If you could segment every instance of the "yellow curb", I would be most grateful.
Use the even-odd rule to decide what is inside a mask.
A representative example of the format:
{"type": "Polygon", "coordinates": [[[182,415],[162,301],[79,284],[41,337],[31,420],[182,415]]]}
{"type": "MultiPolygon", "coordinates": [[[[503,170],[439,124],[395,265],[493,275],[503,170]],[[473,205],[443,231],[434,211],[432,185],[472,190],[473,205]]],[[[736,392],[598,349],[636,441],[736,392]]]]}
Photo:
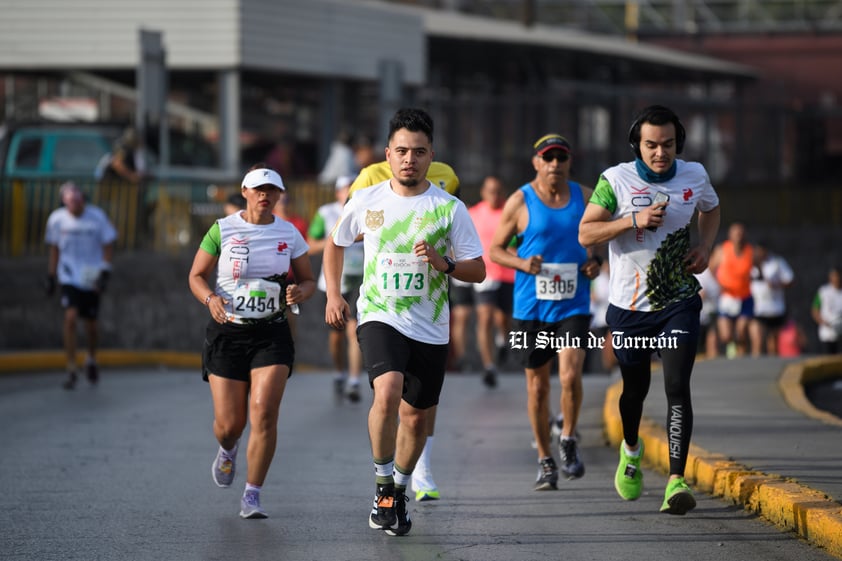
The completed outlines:
{"type": "MultiPolygon", "coordinates": [[[[718,454],[712,453],[691,444],[685,476],[698,490],[731,501],[763,517],[784,530],[793,532],[836,557],[842,559],[842,506],[824,494],[782,477],[758,472],[718,454]]],[[[805,403],[810,403],[804,396],[802,381],[815,381],[842,372],[842,356],[834,361],[813,359],[787,367],[779,383],[784,395],[793,394],[786,398],[788,403],[799,403],[798,411],[814,410],[810,416],[837,424],[842,422],[834,416],[806,406],[798,401],[796,385],[805,403]]],[[[668,446],[665,428],[645,417],[641,422],[639,437],[645,442],[646,454],[645,463],[664,473],[669,473],[668,446]]],[[[623,438],[622,424],[619,412],[619,397],[622,391],[622,381],[618,381],[607,388],[603,410],[605,436],[611,446],[618,447],[623,438]]]]}
{"type": "MultiPolygon", "coordinates": [[[[104,349],[97,352],[97,364],[105,367],[160,366],[174,368],[201,369],[201,353],[159,350],[141,351],[131,351],[115,349],[104,349]]],[[[65,354],[61,351],[24,351],[26,352],[0,353],[0,374],[7,373],[17,373],[33,371],[56,370],[63,371],[66,366],[65,354]]],[[[295,364],[294,373],[314,372],[319,368],[306,364],[295,364]]],[[[76,360],[77,364],[84,364],[85,354],[79,351],[76,360]]]]}
{"type": "MultiPolygon", "coordinates": [[[[135,366],[167,366],[175,368],[201,368],[201,355],[197,353],[191,353],[172,351],[130,351],[110,349],[105,349],[97,352],[97,361],[100,366],[112,367],[135,366]]],[[[30,351],[5,354],[0,354],[0,372],[18,372],[44,370],[63,370],[66,366],[66,359],[64,353],[60,351],[30,351]]],[[[77,353],[77,364],[83,364],[85,357],[84,353],[77,353]]]]}

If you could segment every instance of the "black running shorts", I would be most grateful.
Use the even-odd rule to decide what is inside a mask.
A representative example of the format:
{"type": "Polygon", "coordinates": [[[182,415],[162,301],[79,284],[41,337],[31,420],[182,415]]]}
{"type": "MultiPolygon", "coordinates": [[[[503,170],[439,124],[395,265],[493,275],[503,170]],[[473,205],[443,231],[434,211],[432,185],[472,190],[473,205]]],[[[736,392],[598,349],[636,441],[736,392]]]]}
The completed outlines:
{"type": "Polygon", "coordinates": [[[588,342],[588,331],[591,318],[590,313],[571,316],[554,323],[544,323],[532,320],[513,320],[509,343],[512,350],[518,354],[522,366],[532,369],[539,368],[545,365],[563,348],[579,348],[586,351],[588,342]]]}
{"type": "Polygon", "coordinates": [[[64,309],[75,308],[78,312],[79,317],[87,319],[96,319],[98,315],[100,296],[99,292],[83,290],[71,285],[61,285],[61,304],[64,309]]]}
{"type": "Polygon", "coordinates": [[[387,372],[396,371],[404,374],[403,400],[415,408],[424,409],[437,405],[443,384],[448,354],[448,344],[439,345],[423,343],[407,337],[385,323],[377,322],[368,322],[358,327],[357,334],[363,357],[364,366],[369,374],[369,380],[372,387],[374,379],[387,372]]]}
{"type": "Polygon", "coordinates": [[[513,307],[513,296],[514,284],[503,282],[496,289],[485,291],[475,291],[474,294],[475,301],[477,305],[484,304],[490,304],[499,309],[508,315],[511,315],[513,307]]]}
{"type": "Polygon", "coordinates": [[[249,382],[252,369],[276,365],[288,365],[291,376],[294,359],[294,345],[289,326],[286,321],[261,323],[252,325],[246,325],[230,323],[220,324],[211,319],[207,325],[202,358],[202,368],[203,378],[206,382],[209,374],[231,379],[249,382]]]}

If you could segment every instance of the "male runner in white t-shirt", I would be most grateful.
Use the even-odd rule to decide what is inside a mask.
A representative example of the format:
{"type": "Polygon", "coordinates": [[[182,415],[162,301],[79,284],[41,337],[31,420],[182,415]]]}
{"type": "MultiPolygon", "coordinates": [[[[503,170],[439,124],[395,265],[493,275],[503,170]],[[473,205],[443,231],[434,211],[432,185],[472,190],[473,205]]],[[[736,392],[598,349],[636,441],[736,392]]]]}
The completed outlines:
{"type": "Polygon", "coordinates": [[[394,177],[356,193],[347,204],[326,245],[323,264],[327,288],[326,322],[334,328],[343,327],[351,309],[340,293],[344,250],[362,235],[365,253],[363,282],[358,301],[358,338],[374,395],[368,425],[376,476],[377,492],[368,525],[392,535],[405,535],[411,528],[404,493],[425,443],[427,410],[438,403],[444,377],[448,352],[449,326],[448,275],[467,282],[481,282],[485,276],[481,243],[464,204],[425,179],[434,154],[432,149],[433,123],[429,115],[420,109],[401,109],[391,118],[386,153],[394,177]]]}
{"type": "Polygon", "coordinates": [[[86,374],[90,383],[96,384],[99,376],[96,355],[98,344],[98,314],[101,294],[105,291],[110,276],[113,244],[116,239],[116,231],[103,210],[86,202],[80,189],[71,181],[61,185],[60,194],[63,206],[53,211],[47,221],[45,241],[49,248],[48,274],[46,288],[48,295],[52,295],[58,283],[61,291],[61,304],[64,309],[63,340],[67,363],[67,377],[62,386],[66,389],[74,389],[77,379],[76,351],[77,347],[77,322],[80,317],[85,320],[87,335],[87,355],[85,365],[86,374]]]}

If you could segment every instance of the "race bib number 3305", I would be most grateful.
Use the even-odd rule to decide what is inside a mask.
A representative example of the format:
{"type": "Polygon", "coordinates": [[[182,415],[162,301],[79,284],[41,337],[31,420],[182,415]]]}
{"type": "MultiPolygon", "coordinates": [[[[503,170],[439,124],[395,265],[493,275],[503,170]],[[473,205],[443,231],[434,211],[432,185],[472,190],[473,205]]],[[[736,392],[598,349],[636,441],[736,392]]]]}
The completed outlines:
{"type": "Polygon", "coordinates": [[[549,300],[556,301],[569,299],[573,298],[577,290],[578,272],[578,266],[574,263],[544,263],[540,271],[536,276],[535,280],[536,298],[539,300],[549,300]]]}

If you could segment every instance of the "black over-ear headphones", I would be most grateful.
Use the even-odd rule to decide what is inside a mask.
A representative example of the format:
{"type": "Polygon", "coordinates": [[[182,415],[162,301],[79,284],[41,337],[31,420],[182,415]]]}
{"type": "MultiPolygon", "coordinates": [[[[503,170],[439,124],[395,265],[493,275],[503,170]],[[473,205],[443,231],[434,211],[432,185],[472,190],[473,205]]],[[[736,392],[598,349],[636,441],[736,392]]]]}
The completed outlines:
{"type": "Polygon", "coordinates": [[[661,125],[671,122],[674,124],[676,132],[676,154],[681,154],[683,150],[686,138],[686,132],[677,115],[670,109],[664,106],[658,105],[652,105],[643,109],[638,113],[629,130],[628,140],[631,148],[637,158],[641,157],[640,149],[641,131],[642,124],[647,123],[655,125],[661,125]]]}

